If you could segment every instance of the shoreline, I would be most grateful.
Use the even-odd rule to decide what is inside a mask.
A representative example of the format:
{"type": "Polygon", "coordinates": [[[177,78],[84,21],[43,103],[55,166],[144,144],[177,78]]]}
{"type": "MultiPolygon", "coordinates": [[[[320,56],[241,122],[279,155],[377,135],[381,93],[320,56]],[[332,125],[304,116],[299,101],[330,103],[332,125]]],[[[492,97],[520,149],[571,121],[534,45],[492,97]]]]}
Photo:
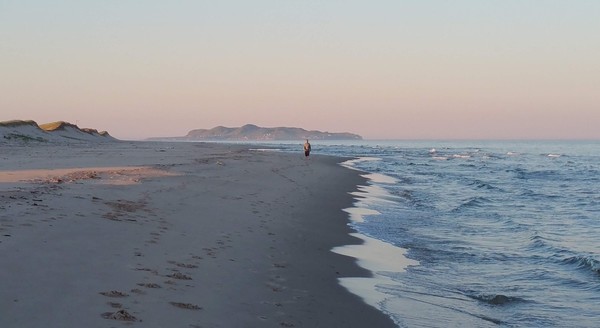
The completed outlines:
{"type": "Polygon", "coordinates": [[[57,146],[48,153],[47,146],[33,147],[23,154],[17,146],[0,157],[10,169],[41,169],[117,167],[144,166],[166,174],[141,173],[129,184],[98,184],[105,176],[60,183],[49,181],[1,183],[0,248],[6,256],[0,279],[15,282],[0,289],[0,325],[8,327],[34,327],[42,325],[112,327],[123,321],[142,327],[225,327],[234,326],[257,327],[396,327],[391,319],[350,292],[337,281],[341,278],[369,277],[372,273],[358,266],[355,259],[333,253],[335,247],[360,244],[361,240],[351,235],[348,214],[341,210],[353,205],[352,192],[366,180],[355,172],[337,165],[343,159],[316,155],[306,162],[301,154],[249,151],[250,145],[182,144],[143,142],[92,145],[88,148],[57,146]]]}
{"type": "MultiPolygon", "coordinates": [[[[413,260],[406,257],[407,250],[387,242],[369,236],[357,229],[351,235],[363,241],[357,244],[336,247],[331,250],[338,254],[349,256],[356,259],[358,265],[372,273],[369,277],[345,277],[339,279],[340,284],[356,295],[360,296],[366,303],[387,314],[399,325],[398,319],[388,307],[388,301],[394,298],[377,286],[393,286],[398,284],[388,274],[404,272],[409,266],[418,265],[418,261],[413,260]]],[[[361,177],[365,179],[365,183],[357,186],[355,191],[351,193],[354,199],[353,207],[344,209],[353,225],[364,223],[365,217],[381,215],[377,210],[372,209],[373,204],[395,202],[395,197],[382,188],[381,184],[388,184],[392,185],[398,182],[396,178],[379,173],[372,173],[355,168],[356,163],[363,161],[376,161],[380,159],[373,157],[360,157],[340,163],[343,167],[359,172],[361,177]]]]}

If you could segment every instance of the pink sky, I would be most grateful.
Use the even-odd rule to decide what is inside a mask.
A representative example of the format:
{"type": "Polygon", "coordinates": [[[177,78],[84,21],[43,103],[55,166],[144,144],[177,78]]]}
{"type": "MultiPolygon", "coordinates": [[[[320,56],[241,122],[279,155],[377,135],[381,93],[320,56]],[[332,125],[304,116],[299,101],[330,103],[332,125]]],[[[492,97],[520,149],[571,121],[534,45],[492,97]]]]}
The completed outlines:
{"type": "Polygon", "coordinates": [[[24,1],[8,1],[0,6],[0,120],[32,119],[40,123],[62,120],[110,132],[118,138],[133,139],[161,136],[181,136],[193,129],[252,124],[263,126],[292,126],[335,132],[354,132],[371,139],[518,139],[523,138],[600,139],[600,19],[600,1],[548,1],[543,7],[534,1],[455,1],[451,5],[433,1],[383,1],[284,2],[272,0],[258,6],[241,1],[203,2],[176,2],[148,1],[143,7],[127,2],[104,3],[24,1]]]}

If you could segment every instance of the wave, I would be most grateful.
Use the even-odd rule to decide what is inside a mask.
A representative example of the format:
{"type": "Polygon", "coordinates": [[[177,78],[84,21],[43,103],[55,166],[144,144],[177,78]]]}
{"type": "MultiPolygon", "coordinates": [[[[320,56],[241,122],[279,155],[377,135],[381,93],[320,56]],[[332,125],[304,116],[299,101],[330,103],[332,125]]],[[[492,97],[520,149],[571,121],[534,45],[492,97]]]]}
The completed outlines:
{"type": "Polygon", "coordinates": [[[523,188],[519,193],[518,195],[522,197],[534,199],[538,199],[542,200],[547,199],[552,199],[553,197],[554,196],[544,194],[537,191],[531,190],[532,189],[523,188]]]}
{"type": "Polygon", "coordinates": [[[478,197],[473,197],[469,199],[452,210],[453,213],[459,212],[463,210],[480,207],[490,203],[490,200],[484,197],[476,196],[478,197]]]}
{"type": "Polygon", "coordinates": [[[573,256],[563,260],[563,263],[571,265],[575,265],[579,269],[590,271],[596,274],[600,275],[600,261],[595,259],[590,256],[573,256]]]}
{"type": "Polygon", "coordinates": [[[497,187],[492,184],[479,180],[475,180],[468,185],[470,185],[476,187],[477,189],[494,190],[498,191],[502,191],[503,190],[497,187]]]}
{"type": "Polygon", "coordinates": [[[574,251],[559,247],[551,244],[557,240],[546,238],[536,234],[530,238],[530,248],[540,250],[545,254],[543,258],[546,259],[550,258],[559,263],[572,266],[579,270],[591,272],[600,276],[600,261],[591,255],[574,255],[574,251]]]}
{"type": "Polygon", "coordinates": [[[558,246],[557,247],[557,243],[560,244],[559,240],[549,238],[540,236],[536,234],[530,238],[530,242],[528,246],[529,249],[535,252],[534,254],[530,254],[531,260],[536,259],[542,262],[546,263],[550,258],[553,261],[564,262],[564,259],[572,257],[574,254],[572,250],[558,246]]]}
{"type": "Polygon", "coordinates": [[[523,303],[528,301],[520,297],[508,296],[501,294],[493,294],[471,295],[466,295],[473,299],[492,305],[496,305],[501,306],[513,304],[518,303],[523,303]]]}
{"type": "Polygon", "coordinates": [[[383,214],[352,225],[357,230],[382,240],[387,240],[407,249],[407,257],[419,261],[420,265],[407,268],[405,272],[389,273],[395,282],[375,287],[384,290],[391,298],[384,306],[398,321],[407,326],[457,326],[469,321],[473,326],[492,327],[489,323],[467,318],[466,314],[502,325],[535,327],[550,326],[595,326],[592,320],[600,315],[596,306],[600,289],[600,259],[594,237],[600,230],[600,223],[595,219],[600,212],[598,186],[600,179],[600,164],[596,161],[597,145],[590,149],[547,146],[540,149],[538,145],[496,144],[477,152],[460,144],[449,148],[418,144],[414,147],[410,145],[390,153],[362,153],[358,155],[378,156],[381,160],[359,162],[357,166],[367,172],[384,174],[398,179],[395,184],[374,184],[388,191],[387,201],[381,201],[368,205],[383,214]],[[551,154],[561,154],[561,158],[554,158],[551,154]],[[469,160],[456,155],[471,156],[469,160]],[[572,317],[579,317],[574,325],[572,317]]]}
{"type": "Polygon", "coordinates": [[[522,180],[552,180],[559,179],[560,175],[557,171],[553,170],[544,170],[530,171],[520,168],[512,170],[507,170],[507,172],[515,173],[516,178],[522,180]]]}
{"type": "MultiPolygon", "coordinates": [[[[454,318],[464,323],[464,321],[474,323],[473,318],[481,320],[498,325],[505,325],[507,322],[501,319],[493,317],[482,312],[469,306],[473,298],[461,292],[457,292],[454,290],[448,290],[440,289],[437,285],[432,291],[418,290],[405,286],[378,286],[379,289],[389,295],[398,295],[401,304],[416,308],[426,308],[430,311],[436,311],[437,315],[433,317],[425,313],[423,317],[410,315],[394,318],[402,326],[409,325],[413,323],[420,327],[440,327],[453,326],[449,322],[444,320],[448,318],[454,318]],[[448,313],[454,314],[448,317],[448,313]],[[414,322],[415,318],[418,322],[414,322]]],[[[484,323],[479,323],[478,326],[489,327],[484,323]]]]}
{"type": "Polygon", "coordinates": [[[544,249],[550,247],[552,247],[547,243],[547,239],[546,238],[536,234],[530,238],[531,244],[530,246],[533,248],[539,248],[544,249]]]}
{"type": "Polygon", "coordinates": [[[427,246],[423,245],[421,241],[408,241],[399,246],[408,249],[409,257],[419,258],[431,264],[443,263],[449,261],[456,263],[462,263],[469,265],[476,263],[486,263],[491,264],[511,260],[512,255],[495,252],[483,252],[474,246],[455,241],[447,240],[443,240],[435,241],[431,240],[427,246]]]}

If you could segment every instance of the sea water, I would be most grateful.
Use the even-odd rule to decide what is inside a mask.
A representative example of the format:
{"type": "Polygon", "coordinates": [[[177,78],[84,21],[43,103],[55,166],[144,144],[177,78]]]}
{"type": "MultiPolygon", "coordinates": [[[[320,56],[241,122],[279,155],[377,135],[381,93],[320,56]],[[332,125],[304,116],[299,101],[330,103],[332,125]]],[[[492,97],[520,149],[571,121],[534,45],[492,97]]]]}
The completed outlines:
{"type": "MultiPolygon", "coordinates": [[[[313,143],[313,153],[358,158],[344,164],[363,171],[369,182],[355,193],[356,207],[348,210],[354,229],[369,241],[362,251],[353,253],[375,274],[371,281],[340,279],[341,283],[393,318],[400,327],[600,327],[600,143],[580,141],[561,142],[545,141],[460,142],[422,141],[366,141],[347,143],[313,143]],[[380,245],[372,244],[373,240],[397,249],[396,257],[378,259],[380,245]]],[[[284,150],[296,151],[297,145],[281,145],[284,150]]]]}

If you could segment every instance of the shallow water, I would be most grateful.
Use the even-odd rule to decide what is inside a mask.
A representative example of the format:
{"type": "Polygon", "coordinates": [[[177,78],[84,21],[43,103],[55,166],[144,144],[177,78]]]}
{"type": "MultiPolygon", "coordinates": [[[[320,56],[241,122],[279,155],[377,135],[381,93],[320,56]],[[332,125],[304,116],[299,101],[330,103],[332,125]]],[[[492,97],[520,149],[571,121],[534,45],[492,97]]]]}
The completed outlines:
{"type": "MultiPolygon", "coordinates": [[[[377,305],[391,315],[400,327],[490,327],[494,326],[523,327],[597,327],[600,309],[600,142],[442,142],[426,141],[420,142],[371,142],[314,144],[313,149],[316,153],[367,158],[350,164],[368,173],[369,185],[358,188],[357,205],[363,212],[354,213],[353,226],[358,232],[407,250],[406,256],[415,262],[404,270],[378,272],[387,278],[371,287],[386,295],[377,305]]],[[[282,149],[293,150],[297,145],[282,145],[282,149]]]]}

